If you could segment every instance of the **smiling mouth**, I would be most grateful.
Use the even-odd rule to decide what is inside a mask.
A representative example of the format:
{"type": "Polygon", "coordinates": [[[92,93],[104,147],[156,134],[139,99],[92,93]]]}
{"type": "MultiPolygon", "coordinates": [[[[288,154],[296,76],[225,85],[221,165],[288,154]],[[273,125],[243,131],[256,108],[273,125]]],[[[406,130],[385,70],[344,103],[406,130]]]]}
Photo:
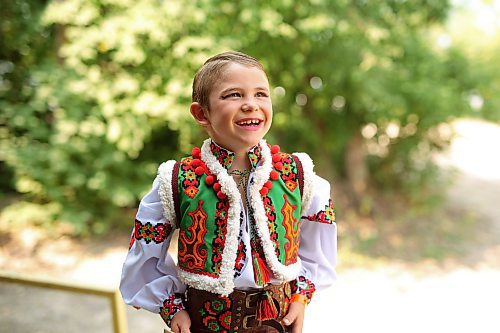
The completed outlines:
{"type": "Polygon", "coordinates": [[[262,120],[254,119],[250,120],[245,120],[236,122],[237,125],[242,126],[258,126],[261,122],[262,124],[262,120]]]}

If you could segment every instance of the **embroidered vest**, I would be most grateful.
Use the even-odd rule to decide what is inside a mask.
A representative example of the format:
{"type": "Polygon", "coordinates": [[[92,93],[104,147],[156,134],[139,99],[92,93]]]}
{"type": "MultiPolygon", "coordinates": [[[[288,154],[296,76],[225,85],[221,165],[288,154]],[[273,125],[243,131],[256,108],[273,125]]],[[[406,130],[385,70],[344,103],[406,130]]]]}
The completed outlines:
{"type": "MultiPolygon", "coordinates": [[[[160,192],[165,212],[165,217],[171,221],[176,221],[179,228],[178,255],[178,276],[185,283],[193,287],[224,295],[231,293],[234,288],[234,269],[237,253],[241,208],[240,204],[241,196],[236,184],[225,168],[214,155],[208,140],[203,143],[200,156],[184,157],[180,162],[168,161],[161,166],[159,171],[160,185],[160,192]]],[[[298,256],[301,214],[310,203],[312,192],[313,163],[306,154],[289,154],[281,152],[272,152],[263,139],[260,144],[261,154],[260,164],[255,169],[252,180],[248,188],[249,209],[253,210],[257,233],[265,256],[265,260],[276,279],[289,280],[296,278],[300,269],[300,260],[298,256]]]]}

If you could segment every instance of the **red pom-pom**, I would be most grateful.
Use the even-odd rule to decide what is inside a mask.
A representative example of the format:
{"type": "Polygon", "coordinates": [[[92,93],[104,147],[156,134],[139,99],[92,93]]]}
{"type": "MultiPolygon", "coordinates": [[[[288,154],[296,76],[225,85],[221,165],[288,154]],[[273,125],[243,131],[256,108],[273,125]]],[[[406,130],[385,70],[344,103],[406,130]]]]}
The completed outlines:
{"type": "Polygon", "coordinates": [[[203,173],[204,175],[205,169],[201,166],[197,166],[199,167],[196,167],[195,171],[196,175],[201,176],[203,173]]]}
{"type": "Polygon", "coordinates": [[[197,159],[193,159],[192,161],[192,165],[195,167],[201,166],[202,162],[201,160],[196,158],[197,159]]]}
{"type": "Polygon", "coordinates": [[[218,192],[222,189],[221,188],[220,182],[219,184],[218,182],[214,184],[213,187],[214,191],[218,192]]]}
{"type": "Polygon", "coordinates": [[[217,193],[217,197],[222,200],[223,199],[227,198],[226,197],[226,194],[221,191],[218,191],[217,193]]]}
{"type": "Polygon", "coordinates": [[[261,192],[259,193],[263,196],[266,196],[268,194],[269,190],[270,189],[266,187],[262,187],[259,192],[261,192]]]}
{"type": "Polygon", "coordinates": [[[271,148],[271,153],[274,154],[275,154],[279,153],[280,149],[280,146],[278,145],[273,145],[271,148]]]}
{"type": "Polygon", "coordinates": [[[193,157],[198,159],[201,158],[201,151],[199,147],[195,147],[193,148],[191,153],[193,157]]]}
{"type": "Polygon", "coordinates": [[[271,170],[270,176],[271,180],[277,180],[279,177],[279,173],[273,170],[272,172],[271,170]]]}
{"type": "Polygon", "coordinates": [[[211,185],[213,184],[215,180],[213,175],[208,175],[205,179],[205,183],[210,186],[211,185]]]}
{"type": "Polygon", "coordinates": [[[284,165],[280,162],[278,162],[274,164],[275,169],[279,170],[280,171],[282,170],[283,166],[284,165]]]}
{"type": "Polygon", "coordinates": [[[273,156],[272,154],[272,159],[273,163],[280,162],[281,160],[281,156],[278,154],[274,154],[273,156]]]}
{"type": "Polygon", "coordinates": [[[266,188],[271,189],[273,187],[273,183],[269,180],[264,184],[264,188],[265,186],[266,188]]]}

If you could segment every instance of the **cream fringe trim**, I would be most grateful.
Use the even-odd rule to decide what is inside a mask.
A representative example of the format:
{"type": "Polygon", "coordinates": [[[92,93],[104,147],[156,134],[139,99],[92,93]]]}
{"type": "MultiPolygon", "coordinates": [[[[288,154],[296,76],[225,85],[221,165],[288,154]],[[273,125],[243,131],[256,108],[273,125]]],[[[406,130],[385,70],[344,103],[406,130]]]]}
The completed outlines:
{"type": "Polygon", "coordinates": [[[302,206],[301,208],[303,213],[307,212],[312,202],[315,189],[315,184],[314,180],[315,178],[314,165],[312,160],[307,153],[294,153],[295,156],[298,157],[301,162],[303,168],[304,178],[304,185],[302,199],[302,206]]]}
{"type": "Polygon", "coordinates": [[[161,164],[158,169],[159,187],[158,191],[162,204],[164,212],[164,216],[167,221],[172,225],[176,225],[176,218],[175,207],[172,188],[172,178],[173,168],[176,162],[175,160],[170,160],[161,164]]]}
{"type": "Polygon", "coordinates": [[[263,201],[259,192],[265,183],[269,178],[270,174],[273,169],[271,152],[265,141],[266,140],[261,140],[262,156],[262,164],[256,169],[252,183],[249,189],[250,199],[250,203],[254,211],[254,217],[256,224],[257,233],[261,241],[267,263],[274,274],[274,278],[284,281],[288,281],[296,278],[300,271],[301,265],[300,258],[298,258],[296,263],[289,265],[284,265],[280,263],[276,255],[274,245],[270,237],[268,222],[263,201]]]}
{"type": "MultiPolygon", "coordinates": [[[[211,139],[206,139],[203,144],[201,150],[201,156],[211,173],[217,175],[217,180],[221,185],[222,191],[227,195],[229,202],[228,220],[226,238],[222,255],[221,268],[219,278],[215,278],[185,271],[178,269],[178,275],[181,281],[193,287],[226,296],[234,290],[234,266],[237,254],[237,240],[240,226],[241,200],[241,195],[234,180],[211,152],[210,145],[211,139]]],[[[253,176],[253,182],[249,188],[249,200],[254,212],[257,233],[262,245],[267,262],[276,279],[284,281],[290,281],[299,275],[301,267],[301,260],[297,257],[297,262],[290,265],[284,265],[280,263],[276,255],[274,245],[270,237],[268,222],[265,212],[265,208],[260,194],[260,190],[268,179],[273,168],[271,152],[265,140],[261,140],[260,144],[262,151],[262,164],[257,167],[253,176]]],[[[302,200],[302,212],[305,212],[311,203],[314,191],[314,174],[312,161],[306,153],[294,153],[302,162],[304,173],[304,188],[302,200]]],[[[170,170],[170,178],[165,177],[166,191],[171,195],[165,195],[173,203],[172,190],[167,188],[171,182],[172,166],[167,161],[164,170],[170,170]]],[[[173,204],[170,206],[163,204],[167,208],[165,214],[173,214],[175,220],[175,212],[173,204]]],[[[163,203],[163,194],[159,193],[163,203]]]]}
{"type": "Polygon", "coordinates": [[[240,203],[241,197],[235,181],[212,153],[210,147],[211,139],[204,140],[201,150],[201,156],[211,173],[217,175],[217,181],[220,183],[222,191],[227,195],[229,202],[228,218],[226,234],[226,238],[222,255],[222,259],[219,277],[218,279],[211,277],[184,271],[180,269],[178,270],[179,276],[183,282],[200,289],[226,296],[232,292],[234,288],[234,267],[237,255],[238,236],[240,225],[240,216],[241,210],[240,203]]]}

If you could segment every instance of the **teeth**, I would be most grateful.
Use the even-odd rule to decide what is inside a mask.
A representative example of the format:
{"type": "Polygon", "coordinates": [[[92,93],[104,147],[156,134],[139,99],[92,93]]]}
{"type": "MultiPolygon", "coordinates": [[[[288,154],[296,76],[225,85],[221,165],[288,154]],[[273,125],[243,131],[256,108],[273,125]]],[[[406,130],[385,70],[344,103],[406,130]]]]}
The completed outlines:
{"type": "Polygon", "coordinates": [[[248,120],[246,121],[242,121],[237,123],[240,125],[247,125],[245,126],[253,125],[257,125],[261,122],[258,120],[248,120]]]}

